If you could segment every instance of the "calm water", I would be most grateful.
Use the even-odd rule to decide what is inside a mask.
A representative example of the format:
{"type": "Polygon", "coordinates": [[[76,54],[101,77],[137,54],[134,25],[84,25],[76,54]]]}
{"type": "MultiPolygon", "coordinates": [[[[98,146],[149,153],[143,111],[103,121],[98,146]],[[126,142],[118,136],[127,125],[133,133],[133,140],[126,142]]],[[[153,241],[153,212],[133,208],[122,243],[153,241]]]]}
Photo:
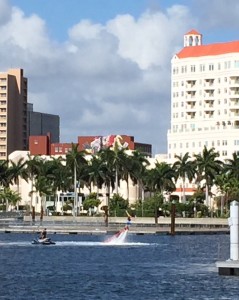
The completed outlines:
{"type": "Polygon", "coordinates": [[[176,237],[155,235],[128,235],[125,244],[119,245],[106,245],[103,241],[106,236],[60,235],[51,236],[57,245],[44,246],[40,245],[31,245],[31,240],[35,237],[29,234],[5,234],[0,234],[0,299],[108,299],[124,299],[137,300],[144,299],[148,300],[155,299],[217,299],[239,299],[239,277],[233,277],[219,276],[214,263],[218,260],[225,260],[229,258],[229,235],[184,235],[176,237]]]}

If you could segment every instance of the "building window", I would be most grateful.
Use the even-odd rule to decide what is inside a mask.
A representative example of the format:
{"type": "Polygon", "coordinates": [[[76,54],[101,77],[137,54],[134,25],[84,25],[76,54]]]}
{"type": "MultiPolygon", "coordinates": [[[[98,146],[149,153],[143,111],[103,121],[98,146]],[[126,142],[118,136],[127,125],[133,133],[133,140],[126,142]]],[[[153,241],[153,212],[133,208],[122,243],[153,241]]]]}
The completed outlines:
{"type": "Polygon", "coordinates": [[[205,70],[205,65],[204,64],[200,64],[200,72],[204,72],[205,70]]]}
{"type": "Polygon", "coordinates": [[[222,143],[223,146],[227,146],[227,140],[223,140],[222,143]]]}
{"type": "Polygon", "coordinates": [[[58,153],[59,152],[59,148],[57,147],[55,147],[55,152],[58,153]]]}
{"type": "Polygon", "coordinates": [[[214,65],[213,64],[209,64],[209,71],[213,71],[214,69],[214,65]]]}
{"type": "Polygon", "coordinates": [[[234,66],[235,68],[239,68],[239,60],[235,60],[234,62],[234,66]]]}
{"type": "Polygon", "coordinates": [[[234,140],[234,144],[235,146],[239,145],[239,140],[234,140]]]}
{"type": "Polygon", "coordinates": [[[191,72],[195,72],[196,70],[196,69],[195,65],[191,65],[191,72]]]}

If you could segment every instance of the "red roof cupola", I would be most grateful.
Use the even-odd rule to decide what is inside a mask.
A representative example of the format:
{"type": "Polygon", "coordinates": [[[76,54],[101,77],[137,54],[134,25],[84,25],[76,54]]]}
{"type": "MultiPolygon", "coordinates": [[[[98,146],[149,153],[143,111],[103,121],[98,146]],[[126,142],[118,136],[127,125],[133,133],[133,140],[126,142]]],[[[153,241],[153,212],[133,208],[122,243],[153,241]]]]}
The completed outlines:
{"type": "Polygon", "coordinates": [[[195,46],[201,46],[202,44],[202,34],[201,34],[195,30],[192,30],[190,31],[184,35],[184,47],[195,46]]]}

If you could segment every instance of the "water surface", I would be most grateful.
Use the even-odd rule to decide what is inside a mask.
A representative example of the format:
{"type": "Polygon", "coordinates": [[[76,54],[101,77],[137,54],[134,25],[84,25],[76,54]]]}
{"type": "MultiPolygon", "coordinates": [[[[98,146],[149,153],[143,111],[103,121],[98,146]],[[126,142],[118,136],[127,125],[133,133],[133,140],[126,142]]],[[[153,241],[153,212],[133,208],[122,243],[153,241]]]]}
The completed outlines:
{"type": "Polygon", "coordinates": [[[0,234],[0,299],[127,299],[132,300],[171,299],[183,300],[190,299],[239,299],[239,277],[233,277],[219,276],[214,262],[221,260],[229,259],[229,235],[177,235],[173,237],[164,235],[127,235],[125,243],[121,244],[105,244],[106,236],[100,235],[51,235],[52,239],[56,241],[56,245],[32,245],[31,241],[35,237],[30,234],[14,234],[0,234]]]}

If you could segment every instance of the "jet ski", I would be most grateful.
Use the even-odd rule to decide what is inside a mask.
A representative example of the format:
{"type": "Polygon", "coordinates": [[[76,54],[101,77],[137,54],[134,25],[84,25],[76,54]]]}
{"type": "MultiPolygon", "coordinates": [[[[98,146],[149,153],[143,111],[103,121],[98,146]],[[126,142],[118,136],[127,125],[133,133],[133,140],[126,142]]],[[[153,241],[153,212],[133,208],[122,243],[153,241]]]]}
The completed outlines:
{"type": "Polygon", "coordinates": [[[39,238],[35,239],[32,241],[32,244],[36,244],[47,245],[55,244],[55,242],[53,242],[50,238],[46,238],[42,239],[39,238]]]}

